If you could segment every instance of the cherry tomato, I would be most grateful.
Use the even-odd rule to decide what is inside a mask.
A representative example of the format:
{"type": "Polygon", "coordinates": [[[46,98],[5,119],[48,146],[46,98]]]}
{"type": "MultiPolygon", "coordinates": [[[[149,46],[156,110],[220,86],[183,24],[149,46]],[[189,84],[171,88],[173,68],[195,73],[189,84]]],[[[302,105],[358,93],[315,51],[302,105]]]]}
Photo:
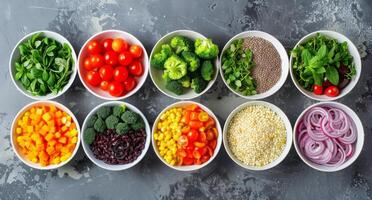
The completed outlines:
{"type": "Polygon", "coordinates": [[[207,122],[204,122],[204,126],[205,128],[209,128],[213,127],[215,123],[213,119],[214,118],[209,118],[207,122]]]}
{"type": "Polygon", "coordinates": [[[118,53],[122,52],[128,49],[128,45],[125,40],[124,40],[120,38],[117,38],[113,39],[111,47],[112,49],[113,50],[118,53]]]}
{"type": "Polygon", "coordinates": [[[330,97],[334,97],[338,96],[340,92],[338,88],[335,86],[328,86],[330,87],[326,88],[325,93],[324,91],[325,95],[326,95],[330,97]]]}
{"type": "Polygon", "coordinates": [[[178,148],[177,153],[180,157],[186,157],[187,156],[187,152],[183,149],[179,149],[178,148]]]}
{"type": "Polygon", "coordinates": [[[190,142],[191,141],[196,141],[198,139],[199,135],[198,131],[194,129],[191,129],[187,134],[187,136],[190,142]]]}
{"type": "Polygon", "coordinates": [[[94,68],[98,68],[104,65],[104,60],[103,56],[102,56],[98,54],[95,54],[91,56],[90,59],[91,66],[94,68]]]}
{"type": "Polygon", "coordinates": [[[128,77],[128,71],[125,67],[121,66],[117,67],[116,67],[114,71],[114,80],[117,81],[121,82],[125,81],[128,77]]]}
{"type": "Polygon", "coordinates": [[[206,131],[206,139],[209,141],[214,139],[214,135],[215,135],[213,131],[209,129],[209,130],[206,131]]]}
{"type": "Polygon", "coordinates": [[[123,82],[125,90],[129,92],[130,91],[131,91],[135,88],[136,84],[137,84],[135,79],[131,77],[129,77],[123,82]]]}
{"type": "Polygon", "coordinates": [[[88,57],[84,59],[84,64],[83,62],[84,69],[88,70],[89,71],[93,70],[94,68],[91,63],[91,59],[92,58],[88,57]]]}
{"type": "Polygon", "coordinates": [[[179,141],[177,141],[180,146],[187,146],[188,144],[188,139],[185,135],[181,135],[178,140],[179,141]]]}
{"type": "Polygon", "coordinates": [[[111,51],[112,49],[112,45],[113,39],[109,38],[106,39],[102,41],[102,46],[105,51],[111,51]]]}
{"type": "Polygon", "coordinates": [[[314,84],[313,87],[313,93],[317,95],[322,95],[323,93],[323,87],[320,85],[318,85],[314,84]]]}
{"type": "Polygon", "coordinates": [[[190,126],[184,126],[181,131],[181,132],[186,134],[187,133],[190,131],[190,126]]]}
{"type": "Polygon", "coordinates": [[[203,127],[203,122],[198,121],[194,120],[191,120],[189,124],[191,128],[198,129],[202,127],[203,127]]]}
{"type": "Polygon", "coordinates": [[[183,157],[183,165],[192,165],[194,163],[194,159],[192,158],[185,157],[184,159],[183,157]]]}
{"type": "Polygon", "coordinates": [[[123,51],[125,52],[121,52],[118,57],[118,60],[120,64],[124,66],[128,66],[132,61],[133,60],[133,56],[127,51],[123,51]]]}
{"type": "Polygon", "coordinates": [[[201,158],[201,154],[198,150],[194,150],[193,153],[193,157],[196,159],[200,159],[201,158]]]}
{"type": "Polygon", "coordinates": [[[143,69],[142,63],[138,61],[133,61],[129,66],[128,68],[130,73],[135,76],[140,76],[142,75],[144,70],[143,69]]]}
{"type": "Polygon", "coordinates": [[[209,117],[209,115],[205,112],[203,111],[198,114],[198,119],[203,122],[204,122],[208,121],[209,117]]]}
{"type": "Polygon", "coordinates": [[[191,112],[190,116],[190,120],[198,120],[198,113],[196,112],[191,112]]]}
{"type": "Polygon", "coordinates": [[[209,156],[203,155],[205,156],[202,156],[200,160],[202,162],[200,163],[204,163],[207,162],[210,158],[210,156],[209,156]]]}
{"type": "Polygon", "coordinates": [[[187,110],[184,110],[182,115],[181,122],[187,124],[189,123],[190,119],[190,114],[191,112],[187,110]]]}
{"type": "Polygon", "coordinates": [[[213,140],[209,142],[209,146],[214,150],[216,148],[217,142],[216,140],[213,140]]]}
{"type": "Polygon", "coordinates": [[[142,53],[142,48],[138,45],[131,45],[129,50],[130,52],[133,56],[133,57],[137,58],[141,57],[142,53]]]}
{"type": "Polygon", "coordinates": [[[187,106],[186,105],[185,109],[191,111],[195,111],[198,107],[199,106],[195,104],[191,104],[187,106]]]}
{"type": "Polygon", "coordinates": [[[94,86],[98,86],[100,84],[101,80],[101,79],[98,73],[94,71],[89,71],[86,75],[86,80],[90,85],[94,86]]]}
{"type": "Polygon", "coordinates": [[[113,67],[112,67],[109,65],[106,65],[102,66],[99,70],[99,74],[102,80],[108,81],[111,80],[111,79],[113,75],[114,71],[113,67]]]}
{"type": "Polygon", "coordinates": [[[90,40],[92,41],[89,41],[87,45],[87,49],[88,53],[92,54],[96,54],[100,53],[102,49],[101,48],[98,42],[99,41],[94,40],[90,40]]]}
{"type": "Polygon", "coordinates": [[[211,147],[207,146],[206,148],[207,150],[207,154],[211,157],[213,155],[213,151],[211,147]]]}
{"type": "Polygon", "coordinates": [[[199,141],[204,143],[207,142],[207,137],[205,132],[200,132],[199,135],[199,141]]]}
{"type": "Polygon", "coordinates": [[[104,54],[104,59],[106,64],[114,66],[115,65],[118,63],[118,55],[113,51],[109,51],[104,54]]]}
{"type": "Polygon", "coordinates": [[[121,96],[123,93],[124,89],[123,85],[120,82],[114,81],[110,83],[109,82],[108,88],[109,94],[116,97],[121,96]]]}
{"type": "Polygon", "coordinates": [[[109,90],[108,89],[109,83],[108,81],[102,81],[100,84],[100,88],[105,91],[109,90]]]}
{"type": "Polygon", "coordinates": [[[206,146],[206,143],[200,142],[195,142],[193,143],[195,147],[202,148],[206,146]]]}

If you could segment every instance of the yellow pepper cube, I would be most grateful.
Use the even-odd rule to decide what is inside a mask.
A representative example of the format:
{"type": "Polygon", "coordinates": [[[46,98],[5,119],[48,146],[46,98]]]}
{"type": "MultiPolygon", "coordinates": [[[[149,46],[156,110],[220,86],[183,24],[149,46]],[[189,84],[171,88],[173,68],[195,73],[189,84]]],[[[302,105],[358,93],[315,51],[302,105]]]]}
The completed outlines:
{"type": "Polygon", "coordinates": [[[42,115],[42,119],[47,122],[50,121],[51,117],[52,116],[48,113],[46,113],[42,115]]]}

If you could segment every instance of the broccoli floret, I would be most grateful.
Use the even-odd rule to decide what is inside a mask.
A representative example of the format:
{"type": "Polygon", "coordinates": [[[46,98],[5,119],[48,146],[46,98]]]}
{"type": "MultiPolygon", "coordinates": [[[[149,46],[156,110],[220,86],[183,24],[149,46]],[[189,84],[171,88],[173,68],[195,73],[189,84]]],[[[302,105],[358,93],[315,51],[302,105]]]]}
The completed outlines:
{"type": "Polygon", "coordinates": [[[102,120],[104,119],[98,118],[94,124],[94,128],[97,132],[101,133],[105,131],[107,127],[106,126],[105,122],[102,120]]]}
{"type": "Polygon", "coordinates": [[[114,106],[113,109],[113,115],[117,117],[119,117],[123,114],[121,113],[124,113],[126,107],[123,103],[123,105],[114,106]]]}
{"type": "Polygon", "coordinates": [[[91,116],[87,121],[87,127],[90,128],[94,126],[94,124],[98,118],[97,115],[96,116],[95,114],[91,116]]]}
{"type": "Polygon", "coordinates": [[[119,118],[113,115],[109,115],[111,116],[108,116],[105,120],[106,127],[110,129],[114,129],[115,127],[119,122],[119,118]]]}
{"type": "Polygon", "coordinates": [[[130,127],[127,123],[123,122],[121,122],[117,124],[115,128],[115,132],[120,135],[122,135],[128,133],[130,129],[130,127]]]}
{"type": "Polygon", "coordinates": [[[187,74],[187,63],[184,61],[179,57],[175,55],[172,55],[172,56],[168,58],[164,64],[165,70],[168,74],[169,78],[173,80],[177,80],[181,78],[187,74]]]}
{"type": "Polygon", "coordinates": [[[131,125],[131,128],[136,131],[137,131],[145,127],[145,125],[143,121],[141,120],[139,120],[139,121],[131,125]]]}
{"type": "Polygon", "coordinates": [[[162,79],[166,81],[164,82],[167,82],[171,80],[169,77],[169,72],[168,71],[164,71],[162,75],[162,79]]]}
{"type": "Polygon", "coordinates": [[[172,38],[170,42],[170,46],[174,49],[175,53],[178,54],[184,51],[193,51],[193,42],[189,39],[183,36],[176,36],[172,38]]]}
{"type": "Polygon", "coordinates": [[[151,60],[151,65],[158,69],[164,70],[164,64],[167,59],[168,58],[173,54],[172,50],[169,44],[165,44],[160,48],[162,48],[159,53],[154,54],[151,60]]]}
{"type": "Polygon", "coordinates": [[[101,119],[106,119],[108,116],[112,114],[111,109],[112,108],[108,106],[104,106],[100,108],[99,108],[97,112],[98,117],[103,118],[101,119]]]}
{"type": "Polygon", "coordinates": [[[140,117],[138,114],[132,111],[128,110],[129,111],[126,111],[122,114],[121,119],[125,122],[129,124],[133,124],[137,122],[140,117]]]}
{"type": "Polygon", "coordinates": [[[199,68],[200,64],[200,60],[195,53],[187,51],[183,51],[185,52],[182,52],[182,58],[187,62],[188,66],[188,70],[191,72],[193,72],[199,68]]]}
{"type": "Polygon", "coordinates": [[[191,87],[196,93],[200,93],[207,87],[208,83],[208,82],[203,79],[203,78],[199,76],[194,78],[193,78],[191,83],[191,87]]]}
{"type": "Polygon", "coordinates": [[[204,80],[209,81],[212,79],[214,72],[213,66],[211,61],[209,60],[207,60],[203,62],[201,69],[201,75],[204,80]]]}
{"type": "Polygon", "coordinates": [[[213,43],[211,39],[196,39],[194,44],[195,46],[195,53],[200,57],[204,59],[212,59],[217,57],[219,52],[218,46],[217,45],[213,43]]]}
{"type": "Polygon", "coordinates": [[[191,80],[189,76],[185,76],[183,77],[177,81],[181,83],[183,87],[187,88],[190,87],[191,81],[191,80]]]}
{"type": "Polygon", "coordinates": [[[87,128],[85,131],[84,135],[84,139],[83,137],[85,143],[89,144],[88,145],[92,144],[95,139],[96,133],[95,129],[93,128],[87,128]]]}
{"type": "Polygon", "coordinates": [[[171,80],[165,83],[167,84],[165,85],[166,89],[178,95],[184,94],[183,93],[183,87],[181,83],[179,81],[175,80],[171,80]]]}

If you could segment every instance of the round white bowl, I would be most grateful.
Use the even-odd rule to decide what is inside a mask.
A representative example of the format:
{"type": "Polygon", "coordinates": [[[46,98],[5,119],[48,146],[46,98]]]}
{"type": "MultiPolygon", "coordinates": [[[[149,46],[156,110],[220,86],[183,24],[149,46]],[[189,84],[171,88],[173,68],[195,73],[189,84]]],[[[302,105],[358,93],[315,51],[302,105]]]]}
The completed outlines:
{"type": "Polygon", "coordinates": [[[28,34],[21,39],[16,45],[12,51],[11,56],[9,62],[9,70],[11,77],[12,81],[18,90],[26,96],[32,99],[37,100],[48,100],[56,98],[65,93],[70,87],[74,81],[77,73],[77,59],[76,54],[73,47],[69,41],[66,38],[59,34],[55,32],[46,30],[42,30],[40,31],[36,31],[28,34]],[[57,41],[62,44],[66,43],[70,48],[72,57],[74,63],[72,67],[72,73],[68,82],[63,88],[63,89],[56,94],[54,94],[50,93],[44,96],[35,96],[33,95],[28,91],[24,88],[20,81],[15,80],[15,76],[16,72],[15,67],[15,63],[19,59],[20,55],[19,50],[18,48],[20,44],[31,38],[34,34],[42,32],[45,37],[51,38],[57,41]]]}
{"type": "Polygon", "coordinates": [[[101,104],[97,106],[91,111],[89,113],[85,119],[82,128],[82,145],[85,153],[92,162],[98,166],[104,169],[112,171],[117,171],[129,169],[137,164],[143,159],[147,152],[149,148],[150,144],[150,139],[151,135],[150,126],[146,118],[142,112],[136,107],[128,103],[119,101],[110,101],[101,104]],[[143,120],[145,124],[146,140],[144,148],[141,153],[137,158],[137,159],[130,163],[126,164],[111,165],[104,162],[103,161],[96,158],[90,148],[89,145],[84,142],[84,136],[87,124],[87,121],[92,115],[96,114],[97,110],[102,107],[105,106],[112,106],[123,105],[123,104],[130,110],[134,111],[135,112],[140,115],[143,120]]]}
{"type": "MultiPolygon", "coordinates": [[[[213,63],[215,72],[213,78],[209,82],[207,86],[201,93],[197,93],[191,89],[184,89],[185,93],[181,95],[177,95],[171,92],[165,88],[165,82],[162,78],[163,70],[159,70],[151,66],[150,67],[150,76],[153,82],[158,89],[164,94],[172,98],[183,100],[188,100],[199,97],[209,90],[217,79],[218,71],[219,70],[218,65],[218,58],[215,58],[213,63]]],[[[162,44],[169,44],[171,40],[174,36],[183,36],[188,38],[194,41],[198,38],[205,39],[207,38],[205,36],[197,32],[189,30],[177,30],[167,34],[160,39],[155,45],[152,50],[150,56],[150,66],[151,64],[151,60],[154,54],[160,52],[162,44]]]]}
{"type": "Polygon", "coordinates": [[[321,102],[314,104],[305,109],[300,115],[296,121],[293,131],[293,142],[297,153],[302,160],[309,166],[314,169],[325,172],[333,172],[338,171],[344,169],[349,166],[357,159],[361,152],[363,148],[364,142],[364,130],[361,121],[356,113],[351,109],[345,105],[337,102],[321,102]],[[354,153],[351,158],[350,158],[345,162],[341,165],[337,167],[333,167],[325,166],[314,163],[306,158],[302,153],[297,143],[297,135],[296,131],[297,131],[298,124],[304,115],[309,110],[316,106],[330,106],[341,109],[342,110],[353,120],[357,130],[357,140],[355,145],[355,149],[354,153]]]}
{"type": "Polygon", "coordinates": [[[57,102],[53,101],[37,101],[29,104],[23,107],[17,114],[14,119],[12,123],[10,134],[11,138],[10,137],[12,147],[15,153],[20,160],[25,164],[30,167],[41,170],[47,170],[56,169],[63,166],[69,162],[76,154],[79,148],[81,137],[80,132],[80,128],[79,123],[75,116],[68,108],[61,104],[57,102]],[[41,166],[40,164],[29,161],[20,151],[19,145],[17,143],[15,135],[17,134],[16,132],[17,122],[20,117],[27,111],[33,107],[38,106],[43,106],[43,105],[47,106],[48,105],[53,105],[65,112],[72,117],[73,120],[76,125],[76,128],[78,132],[78,140],[76,144],[75,148],[72,154],[67,160],[56,165],[41,166]]]}
{"type": "Polygon", "coordinates": [[[284,112],[278,107],[273,104],[263,101],[251,101],[242,104],[236,108],[231,112],[226,120],[223,131],[223,143],[226,150],[229,156],[235,163],[244,168],[249,170],[260,171],[266,170],[274,167],[281,163],[285,158],[288,154],[291,148],[292,142],[292,127],[290,122],[288,118],[284,112]],[[278,158],[269,164],[262,167],[258,167],[246,165],[237,158],[235,156],[231,151],[228,143],[227,134],[228,128],[231,121],[234,116],[240,111],[245,108],[249,106],[253,106],[255,105],[264,106],[269,108],[277,114],[282,119],[286,129],[286,144],[282,152],[278,158]]]}
{"type": "Polygon", "coordinates": [[[80,80],[88,91],[95,96],[102,99],[111,101],[116,100],[121,100],[129,97],[136,93],[143,85],[148,75],[149,62],[147,52],[143,44],[136,37],[129,33],[124,31],[116,30],[106,30],[101,32],[97,33],[89,38],[84,44],[81,49],[78,58],[78,72],[80,80]],[[83,66],[84,60],[88,54],[86,50],[87,44],[92,40],[96,40],[100,42],[107,38],[121,38],[128,42],[128,44],[135,44],[140,46],[143,50],[143,54],[140,60],[143,66],[144,72],[142,76],[138,77],[133,77],[136,79],[137,83],[136,87],[131,91],[122,96],[118,97],[111,96],[108,92],[101,89],[97,87],[92,86],[86,82],[85,77],[87,72],[83,66]]]}
{"type": "Polygon", "coordinates": [[[224,83],[232,92],[241,97],[250,100],[256,100],[266,98],[274,94],[275,93],[282,87],[286,80],[289,72],[289,64],[288,55],[284,47],[280,42],[280,41],[273,36],[265,32],[259,31],[247,31],[240,33],[231,38],[226,44],[223,49],[220,58],[219,63],[221,66],[220,74],[224,83]],[[279,55],[281,60],[281,73],[280,78],[274,86],[265,92],[263,93],[247,96],[244,95],[239,92],[236,91],[232,88],[227,83],[224,77],[224,72],[222,68],[222,57],[226,49],[228,49],[233,42],[234,41],[238,39],[243,39],[248,37],[257,37],[262,38],[268,41],[273,44],[279,55]]]}
{"type": "Polygon", "coordinates": [[[151,139],[153,148],[155,152],[158,157],[164,164],[173,169],[180,171],[194,171],[202,168],[208,165],[217,155],[221,147],[222,141],[222,132],[220,124],[218,119],[210,109],[203,105],[199,103],[192,101],[182,101],[174,103],[168,106],[160,113],[156,119],[152,128],[152,137],[151,139]],[[213,154],[211,158],[206,162],[200,165],[180,166],[173,166],[169,164],[161,157],[157,146],[153,136],[156,129],[156,127],[160,119],[160,116],[167,111],[172,108],[179,107],[184,107],[191,104],[195,104],[198,105],[201,109],[208,113],[208,115],[214,119],[218,133],[217,144],[213,154]]]}
{"type": "Polygon", "coordinates": [[[348,47],[350,54],[353,58],[353,63],[354,61],[356,71],[356,75],[352,78],[350,82],[346,87],[341,90],[339,95],[335,97],[330,97],[323,94],[324,95],[316,95],[309,91],[308,91],[301,86],[298,82],[294,74],[292,66],[293,60],[292,54],[290,57],[290,75],[292,80],[296,87],[301,93],[310,98],[319,101],[327,101],[336,100],[346,95],[347,94],[354,88],[358,81],[360,77],[361,73],[361,58],[357,48],[356,47],[347,37],[337,32],[326,30],[320,30],[311,33],[305,36],[296,44],[294,48],[298,47],[297,46],[306,42],[317,35],[317,33],[319,33],[326,36],[337,40],[341,43],[346,41],[348,45],[348,47]]]}

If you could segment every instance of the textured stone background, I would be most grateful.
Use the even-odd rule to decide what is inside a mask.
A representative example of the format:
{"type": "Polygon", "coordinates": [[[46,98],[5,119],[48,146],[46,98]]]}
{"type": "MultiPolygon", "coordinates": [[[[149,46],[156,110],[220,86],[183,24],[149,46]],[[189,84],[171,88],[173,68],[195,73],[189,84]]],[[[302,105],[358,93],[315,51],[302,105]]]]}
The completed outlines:
{"type": "MultiPolygon", "coordinates": [[[[51,0],[3,0],[0,4],[0,84],[0,199],[90,199],[94,200],[109,199],[331,199],[371,199],[370,184],[372,177],[372,160],[368,153],[372,151],[371,147],[372,93],[371,47],[372,31],[372,2],[368,0],[356,0],[340,1],[320,0],[311,2],[304,0],[257,0],[248,2],[241,0],[198,1],[154,0],[51,0]],[[85,157],[82,149],[69,165],[55,171],[38,171],[25,166],[17,159],[10,146],[9,133],[11,122],[17,111],[31,101],[16,90],[11,82],[8,69],[8,62],[11,51],[16,42],[27,33],[43,29],[53,30],[60,33],[69,39],[78,53],[81,46],[92,34],[107,29],[120,29],[135,34],[145,45],[148,52],[161,36],[176,29],[189,29],[197,31],[211,38],[222,47],[230,37],[244,30],[263,30],[276,36],[290,50],[297,41],[307,33],[321,29],[335,30],[345,34],[358,46],[363,57],[363,69],[362,76],[356,88],[348,96],[339,100],[355,110],[363,121],[366,135],[365,147],[360,157],[351,167],[336,173],[323,173],[315,171],[304,164],[293,149],[283,163],[274,169],[264,172],[252,172],[241,169],[230,160],[223,149],[212,163],[204,169],[195,173],[182,173],[167,168],[155,155],[152,148],[139,165],[129,170],[120,172],[110,172],[98,168],[85,157]]],[[[238,105],[246,101],[231,94],[219,78],[209,93],[196,100],[211,108],[218,116],[222,124],[229,113],[238,105]]],[[[302,110],[315,102],[301,95],[289,79],[280,91],[266,100],[275,104],[285,111],[293,123],[302,110]]],[[[160,111],[175,100],[160,94],[149,78],[144,87],[134,96],[127,101],[140,107],[152,122],[160,111]]],[[[82,124],[86,114],[96,105],[104,101],[96,98],[85,90],[77,77],[75,83],[67,93],[56,100],[71,108],[82,124]]]]}

